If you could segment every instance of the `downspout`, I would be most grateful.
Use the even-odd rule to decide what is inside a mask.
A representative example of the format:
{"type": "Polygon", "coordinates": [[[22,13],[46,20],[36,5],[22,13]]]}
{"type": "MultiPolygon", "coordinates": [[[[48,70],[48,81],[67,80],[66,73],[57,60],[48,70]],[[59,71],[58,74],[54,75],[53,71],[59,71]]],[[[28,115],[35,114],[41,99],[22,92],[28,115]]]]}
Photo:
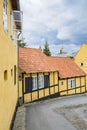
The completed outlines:
{"type": "MultiPolygon", "coordinates": [[[[18,40],[17,40],[17,60],[18,72],[18,77],[17,75],[18,81],[18,103],[19,101],[19,49],[18,40]]],[[[19,38],[22,32],[21,30],[17,36],[17,39],[20,39],[19,38]]]]}

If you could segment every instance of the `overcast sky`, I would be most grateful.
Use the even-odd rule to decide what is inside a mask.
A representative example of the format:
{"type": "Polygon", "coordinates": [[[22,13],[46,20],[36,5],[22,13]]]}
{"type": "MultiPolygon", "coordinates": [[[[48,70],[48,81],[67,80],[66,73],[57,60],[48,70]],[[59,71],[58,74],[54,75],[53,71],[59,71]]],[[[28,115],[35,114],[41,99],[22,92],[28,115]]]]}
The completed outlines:
{"type": "Polygon", "coordinates": [[[29,47],[33,47],[38,48],[41,44],[42,48],[46,40],[48,41],[50,49],[53,55],[57,55],[57,54],[62,46],[64,47],[65,51],[71,53],[78,50],[82,43],[87,43],[87,0],[20,0],[21,5],[21,9],[23,12],[23,35],[29,47]]]}

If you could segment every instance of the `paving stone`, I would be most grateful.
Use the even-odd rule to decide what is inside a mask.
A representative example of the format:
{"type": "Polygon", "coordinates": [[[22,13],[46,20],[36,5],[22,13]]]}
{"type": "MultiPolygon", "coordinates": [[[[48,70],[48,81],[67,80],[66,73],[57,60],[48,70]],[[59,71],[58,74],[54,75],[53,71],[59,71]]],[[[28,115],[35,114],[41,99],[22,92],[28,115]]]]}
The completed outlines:
{"type": "Polygon", "coordinates": [[[13,130],[25,130],[25,108],[26,107],[22,106],[18,108],[15,119],[14,123],[13,130]]]}

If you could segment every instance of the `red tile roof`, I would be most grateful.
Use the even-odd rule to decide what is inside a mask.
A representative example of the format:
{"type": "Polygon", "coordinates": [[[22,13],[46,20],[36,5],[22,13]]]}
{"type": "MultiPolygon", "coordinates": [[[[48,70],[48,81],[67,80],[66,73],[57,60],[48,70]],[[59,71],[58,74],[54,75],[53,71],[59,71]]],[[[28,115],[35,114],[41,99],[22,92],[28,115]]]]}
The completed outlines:
{"type": "Polygon", "coordinates": [[[67,57],[49,57],[50,62],[53,63],[53,64],[59,72],[59,77],[62,78],[69,78],[74,77],[85,76],[86,75],[84,71],[81,69],[79,67],[73,60],[67,57]]]}
{"type": "Polygon", "coordinates": [[[24,72],[29,73],[41,72],[45,72],[56,71],[56,68],[55,70],[54,66],[51,65],[48,61],[48,57],[38,49],[28,48],[19,48],[19,66],[24,72]]]}
{"type": "Polygon", "coordinates": [[[42,72],[46,72],[59,71],[59,77],[62,78],[67,78],[81,76],[87,75],[82,71],[84,70],[81,70],[73,60],[69,58],[50,57],[46,56],[43,52],[38,49],[26,48],[20,48],[19,51],[19,66],[24,72],[29,73],[42,72]]]}

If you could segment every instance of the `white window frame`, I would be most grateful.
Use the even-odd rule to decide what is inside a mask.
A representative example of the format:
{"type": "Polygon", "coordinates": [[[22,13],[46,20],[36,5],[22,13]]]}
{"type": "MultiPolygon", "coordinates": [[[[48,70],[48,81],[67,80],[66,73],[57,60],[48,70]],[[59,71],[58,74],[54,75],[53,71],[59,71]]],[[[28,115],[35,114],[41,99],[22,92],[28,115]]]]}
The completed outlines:
{"type": "Polygon", "coordinates": [[[8,30],[8,18],[7,14],[8,10],[7,11],[8,0],[3,0],[3,21],[4,31],[7,32],[8,30]]]}
{"type": "Polygon", "coordinates": [[[71,79],[71,88],[75,88],[76,87],[74,78],[72,81],[71,79]]]}
{"type": "Polygon", "coordinates": [[[68,86],[69,84],[71,88],[71,79],[68,79],[68,86]]]}
{"type": "Polygon", "coordinates": [[[69,79],[68,82],[68,86],[69,84],[71,88],[75,88],[76,87],[75,83],[75,79],[69,79]]]}
{"type": "Polygon", "coordinates": [[[32,90],[37,90],[38,86],[37,88],[37,76],[33,76],[32,79],[32,90]]]}
{"type": "Polygon", "coordinates": [[[39,76],[38,77],[38,85],[39,89],[44,88],[44,77],[45,76],[41,75],[39,76]]]}

